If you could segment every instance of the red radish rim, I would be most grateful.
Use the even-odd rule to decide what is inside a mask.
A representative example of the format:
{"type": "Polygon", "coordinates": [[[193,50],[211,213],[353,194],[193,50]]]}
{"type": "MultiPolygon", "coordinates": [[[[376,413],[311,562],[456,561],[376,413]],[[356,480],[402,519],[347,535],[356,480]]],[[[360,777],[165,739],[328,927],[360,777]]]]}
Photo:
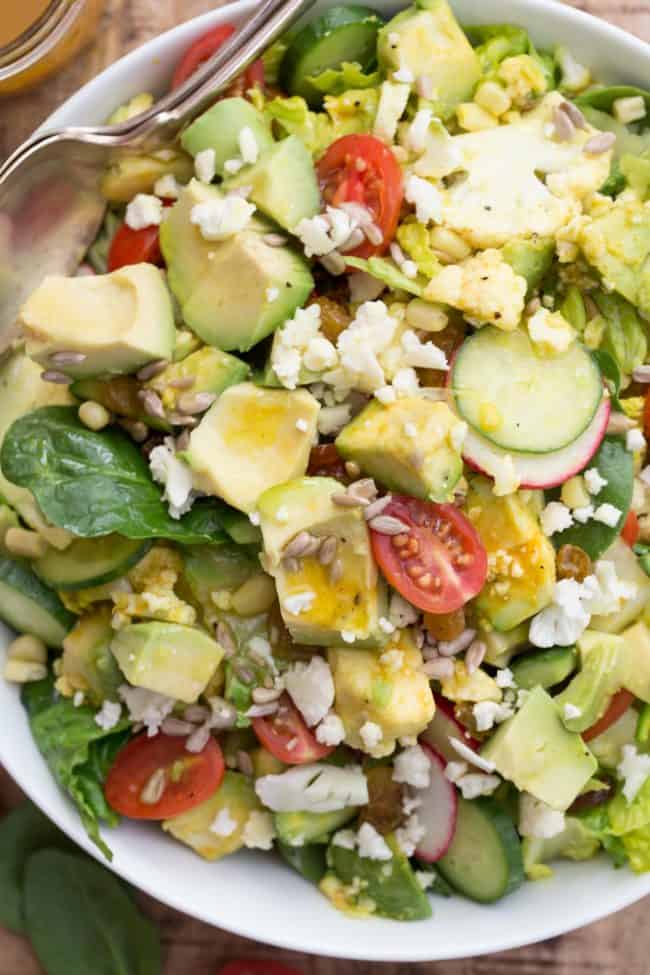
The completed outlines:
{"type": "MultiPolygon", "coordinates": [[[[439,844],[435,846],[435,853],[428,852],[422,846],[418,846],[415,852],[417,857],[425,863],[434,863],[441,859],[447,852],[454,838],[456,830],[458,810],[458,796],[455,786],[445,776],[444,772],[447,764],[442,756],[429,744],[421,741],[421,746],[426,753],[430,761],[432,769],[432,776],[430,786],[425,790],[418,790],[420,796],[434,788],[434,776],[438,777],[437,789],[442,783],[449,806],[448,812],[450,820],[448,826],[446,838],[439,844]]],[[[427,825],[421,820],[422,825],[427,825]]]]}

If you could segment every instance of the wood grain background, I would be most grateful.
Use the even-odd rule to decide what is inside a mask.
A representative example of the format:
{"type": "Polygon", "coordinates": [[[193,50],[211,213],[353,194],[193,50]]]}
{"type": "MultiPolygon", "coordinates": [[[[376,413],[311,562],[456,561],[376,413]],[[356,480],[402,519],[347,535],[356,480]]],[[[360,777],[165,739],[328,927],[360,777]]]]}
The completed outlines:
{"type": "MultiPolygon", "coordinates": [[[[595,925],[536,946],[481,958],[408,966],[413,975],[613,975],[650,975],[650,928],[646,919],[647,900],[595,925]]],[[[95,45],[79,56],[67,70],[34,92],[0,102],[0,159],[4,157],[66,98],[117,58],[160,32],[221,4],[221,0],[109,0],[95,45]]],[[[281,959],[299,967],[307,975],[403,975],[407,966],[344,962],[291,954],[246,941],[188,918],[145,897],[142,905],[161,925],[165,954],[165,975],[215,975],[223,962],[239,956],[281,959]]],[[[573,6],[594,13],[650,41],[650,0],[570,0],[573,6]]],[[[0,930],[0,975],[40,975],[41,970],[25,940],[0,930]]],[[[0,813],[20,800],[20,792],[0,769],[0,813]]],[[[363,937],[363,925],[360,921],[359,937],[363,937]]],[[[478,6],[488,0],[476,0],[478,6]]]]}

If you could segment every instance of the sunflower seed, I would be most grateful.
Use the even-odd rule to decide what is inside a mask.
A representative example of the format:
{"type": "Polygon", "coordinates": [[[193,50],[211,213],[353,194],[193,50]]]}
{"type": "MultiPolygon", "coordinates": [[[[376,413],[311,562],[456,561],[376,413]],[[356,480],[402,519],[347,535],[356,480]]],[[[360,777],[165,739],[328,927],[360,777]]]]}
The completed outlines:
{"type": "Polygon", "coordinates": [[[390,503],[392,499],[392,495],[386,495],[383,497],[377,499],[369,504],[368,507],[364,509],[364,517],[366,520],[370,520],[381,514],[390,503]]]}
{"type": "Polygon", "coordinates": [[[252,691],[252,699],[255,704],[259,705],[263,705],[276,702],[283,693],[283,688],[273,688],[258,687],[252,691]]]}
{"type": "Polygon", "coordinates": [[[312,544],[313,537],[308,531],[301,531],[286,545],[282,555],[286,558],[294,558],[302,556],[312,544]]]}
{"type": "Polygon", "coordinates": [[[612,132],[601,132],[589,139],[584,146],[584,152],[590,155],[600,155],[611,150],[615,146],[617,139],[616,135],[612,132]]]}
{"type": "Polygon", "coordinates": [[[176,737],[189,736],[194,730],[194,725],[189,722],[172,717],[168,717],[162,722],[161,727],[162,733],[171,736],[176,737]]]}
{"type": "Polygon", "coordinates": [[[175,444],[176,451],[185,451],[189,447],[190,439],[190,432],[186,427],[182,432],[176,439],[175,444]]]}
{"type": "Polygon", "coordinates": [[[159,359],[150,362],[141,368],[136,374],[138,381],[144,382],[149,380],[162,373],[169,364],[169,360],[165,359],[159,359]]]}
{"type": "Polygon", "coordinates": [[[351,478],[358,478],[361,472],[361,469],[357,463],[352,461],[348,461],[344,464],[347,475],[351,478]]]}
{"type": "Polygon", "coordinates": [[[574,125],[576,129],[585,130],[588,128],[585,117],[579,108],[569,101],[564,101],[559,107],[561,111],[565,113],[574,125]]]}
{"type": "Polygon", "coordinates": [[[399,519],[389,515],[379,515],[369,521],[369,527],[380,534],[391,536],[410,532],[410,526],[399,519]]]}
{"type": "Polygon", "coordinates": [[[569,115],[557,108],[553,111],[553,126],[554,134],[557,140],[563,142],[568,142],[572,140],[575,134],[575,127],[569,115]]]}
{"type": "Polygon", "coordinates": [[[199,420],[197,416],[185,414],[180,412],[175,412],[169,414],[166,418],[173,426],[194,427],[198,424],[199,420]]]}
{"type": "Polygon", "coordinates": [[[331,565],[329,572],[329,578],[331,583],[336,584],[342,578],[343,572],[343,563],[341,559],[336,559],[331,565]]]}
{"type": "Polygon", "coordinates": [[[222,698],[215,697],[209,699],[212,711],[209,721],[210,726],[216,730],[227,730],[235,726],[237,719],[237,712],[234,706],[222,698]]]}
{"type": "Polygon", "coordinates": [[[239,750],[237,753],[237,761],[240,771],[245,775],[251,777],[254,773],[254,769],[251,757],[248,753],[243,750],[239,750]]]}
{"type": "Polygon", "coordinates": [[[215,401],[217,397],[214,393],[204,392],[198,393],[186,393],[181,395],[178,399],[177,407],[180,412],[186,414],[191,415],[205,412],[215,401]]]}
{"type": "Polygon", "coordinates": [[[263,240],[268,246],[273,247],[279,247],[284,246],[287,242],[287,237],[280,234],[274,233],[268,233],[263,236],[263,240]]]}
{"type": "Polygon", "coordinates": [[[370,244],[374,246],[381,246],[384,242],[384,235],[380,228],[373,222],[372,222],[364,227],[365,234],[370,244]]]}
{"type": "Polygon", "coordinates": [[[377,488],[373,478],[365,478],[351,483],[347,490],[347,494],[364,499],[369,502],[375,499],[377,495],[377,488]]]}
{"type": "Polygon", "coordinates": [[[70,385],[73,381],[73,379],[61,372],[54,370],[46,370],[42,372],[40,377],[42,381],[47,382],[64,385],[70,385]]]}
{"type": "Polygon", "coordinates": [[[472,629],[467,629],[454,640],[446,641],[440,641],[437,646],[439,654],[444,657],[451,657],[467,649],[470,645],[476,636],[476,631],[472,629]]]}
{"type": "Polygon", "coordinates": [[[120,426],[127,432],[136,443],[142,443],[149,437],[149,428],[141,421],[136,421],[125,419],[119,421],[120,426]]]}
{"type": "Polygon", "coordinates": [[[236,651],[236,644],[229,626],[221,620],[217,625],[216,632],[216,640],[224,651],[226,658],[232,656],[236,651]]]}
{"type": "Polygon", "coordinates": [[[277,699],[266,704],[252,705],[246,712],[246,717],[252,718],[265,717],[275,714],[278,709],[278,704],[277,699]]]}
{"type": "Polygon", "coordinates": [[[354,229],[340,248],[341,252],[346,253],[355,249],[361,245],[366,240],[365,235],[362,229],[359,227],[354,229]]]}
{"type": "Polygon", "coordinates": [[[330,565],[333,561],[335,559],[338,546],[338,539],[334,536],[329,536],[324,539],[321,545],[318,558],[320,563],[324,566],[330,565]]]}
{"type": "Polygon", "coordinates": [[[474,640],[468,648],[465,658],[465,664],[467,672],[470,675],[477,671],[485,657],[487,649],[485,643],[479,640],[474,640]]]}
{"type": "Polygon", "coordinates": [[[441,658],[435,658],[425,662],[421,669],[428,676],[437,679],[444,680],[452,678],[454,674],[454,665],[453,660],[441,658]]]}
{"type": "Polygon", "coordinates": [[[169,381],[166,385],[170,388],[182,390],[189,390],[195,383],[195,377],[189,376],[183,376],[169,381]]]}
{"type": "Polygon", "coordinates": [[[209,724],[205,724],[198,727],[188,738],[185,745],[186,751],[197,754],[203,751],[211,737],[209,724]]]}
{"type": "Polygon", "coordinates": [[[329,254],[325,255],[320,258],[320,261],[327,271],[334,276],[342,275],[346,269],[346,264],[344,259],[338,251],[333,251],[329,254]]]}
{"type": "Polygon", "coordinates": [[[342,507],[347,507],[351,508],[364,507],[368,505],[368,500],[364,498],[358,497],[348,493],[341,492],[332,495],[331,498],[332,503],[342,507]]]}
{"type": "Polygon", "coordinates": [[[166,419],[165,411],[161,400],[157,393],[152,390],[142,390],[137,394],[142,401],[145,413],[149,416],[159,419],[166,419]]]}
{"type": "Polygon", "coordinates": [[[607,433],[615,435],[624,433],[632,429],[635,425],[634,421],[623,413],[617,412],[612,412],[610,416],[607,427],[607,433]]]}
{"type": "Polygon", "coordinates": [[[299,560],[294,558],[284,558],[283,563],[284,567],[287,572],[294,574],[300,571],[301,567],[301,564],[299,560]]]}
{"type": "Polygon", "coordinates": [[[186,708],[183,713],[183,717],[186,721],[196,724],[205,722],[211,716],[211,710],[203,705],[193,704],[186,708]]]}
{"type": "Polygon", "coordinates": [[[55,365],[60,366],[81,364],[83,362],[87,359],[87,355],[82,353],[71,351],[59,351],[49,356],[50,361],[55,365]]]}
{"type": "Polygon", "coordinates": [[[155,805],[161,798],[165,789],[167,780],[167,774],[165,768],[158,768],[148,779],[139,796],[141,802],[147,805],[155,805]]]}
{"type": "Polygon", "coordinates": [[[637,383],[644,384],[650,384],[650,365],[642,365],[637,367],[633,371],[633,378],[637,383]]]}

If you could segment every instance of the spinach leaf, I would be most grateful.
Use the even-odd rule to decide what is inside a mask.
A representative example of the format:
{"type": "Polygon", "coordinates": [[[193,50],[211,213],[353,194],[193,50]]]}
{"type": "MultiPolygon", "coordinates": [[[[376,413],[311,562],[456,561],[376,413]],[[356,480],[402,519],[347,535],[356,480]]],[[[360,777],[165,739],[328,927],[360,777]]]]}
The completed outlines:
{"type": "Polygon", "coordinates": [[[189,513],[177,521],[171,518],[141,453],[125,434],[114,428],[95,433],[81,424],[74,407],[44,407],[20,418],[8,429],[0,453],[0,467],[9,481],[32,490],[48,521],[81,537],[99,537],[114,532],[130,538],[167,538],[187,544],[221,541],[225,537],[221,530],[221,513],[226,506],[215,499],[201,499],[189,513]]]}
{"type": "Polygon", "coordinates": [[[89,859],[47,848],[36,853],[30,859],[26,869],[24,899],[28,933],[36,954],[48,975],[161,975],[160,939],[155,925],[142,915],[120,881],[110,873],[89,859]]]}
{"type": "Polygon", "coordinates": [[[30,802],[26,801],[0,820],[0,924],[6,928],[17,933],[25,933],[25,921],[23,909],[23,881],[26,864],[32,853],[45,847],[52,847],[74,849],[73,844],[30,802]]]}
{"type": "Polygon", "coordinates": [[[619,397],[622,379],[619,367],[615,359],[609,352],[604,349],[598,349],[593,354],[598,364],[600,370],[607,384],[614,409],[623,412],[619,397]]]}
{"type": "Polygon", "coordinates": [[[28,713],[32,734],[37,745],[59,785],[66,790],[78,808],[82,822],[90,838],[110,861],[112,855],[99,833],[100,821],[112,826],[118,825],[119,817],[107,804],[103,790],[104,780],[117,752],[128,738],[129,721],[123,720],[108,732],[104,730],[95,722],[95,712],[87,706],[75,707],[70,699],[55,696],[52,678],[24,686],[23,701],[28,713]]]}

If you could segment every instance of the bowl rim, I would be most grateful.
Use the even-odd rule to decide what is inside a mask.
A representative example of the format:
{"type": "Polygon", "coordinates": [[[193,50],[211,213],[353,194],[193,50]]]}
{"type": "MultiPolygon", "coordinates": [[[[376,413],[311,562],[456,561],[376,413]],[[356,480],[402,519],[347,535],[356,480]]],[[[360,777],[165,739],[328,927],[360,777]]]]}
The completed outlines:
{"type": "MultiPolygon", "coordinates": [[[[460,946],[442,950],[412,946],[402,936],[405,925],[394,922],[395,950],[390,954],[373,950],[371,939],[363,938],[363,925],[358,929],[360,937],[342,946],[326,936],[302,941],[300,931],[288,925],[276,934],[264,933],[264,943],[280,948],[342,959],[383,962],[418,962],[469,957],[518,948],[562,935],[609,916],[638,901],[650,891],[650,874],[640,878],[630,872],[625,885],[605,900],[599,899],[577,904],[569,919],[550,924],[540,919],[534,934],[515,933],[497,938],[484,937],[468,951],[460,946]]],[[[89,854],[138,889],[182,913],[245,938],[259,941],[254,912],[237,920],[220,921],[199,906],[189,905],[170,888],[162,893],[127,862],[108,863],[88,838],[71,805],[67,802],[58,808],[54,799],[38,797],[38,789],[23,774],[18,750],[12,750],[0,735],[0,759],[6,770],[26,794],[60,829],[89,854]]],[[[172,38],[180,42],[190,40],[208,26],[243,16],[257,6],[257,0],[236,0],[230,3],[180,24],[150,40],[113,63],[69,98],[42,123],[37,133],[66,122],[77,113],[80,122],[85,122],[83,105],[111,87],[112,81],[148,62],[157,62],[157,54],[172,38]]],[[[588,29],[605,46],[612,43],[650,66],[650,45],[619,27],[555,0],[496,0],[498,5],[521,10],[524,22],[551,15],[553,21],[588,29]]],[[[390,6],[403,7],[405,2],[395,2],[390,6]]],[[[485,22],[489,19],[479,15],[476,20],[485,22]]],[[[328,6],[334,0],[324,0],[328,6]]]]}

